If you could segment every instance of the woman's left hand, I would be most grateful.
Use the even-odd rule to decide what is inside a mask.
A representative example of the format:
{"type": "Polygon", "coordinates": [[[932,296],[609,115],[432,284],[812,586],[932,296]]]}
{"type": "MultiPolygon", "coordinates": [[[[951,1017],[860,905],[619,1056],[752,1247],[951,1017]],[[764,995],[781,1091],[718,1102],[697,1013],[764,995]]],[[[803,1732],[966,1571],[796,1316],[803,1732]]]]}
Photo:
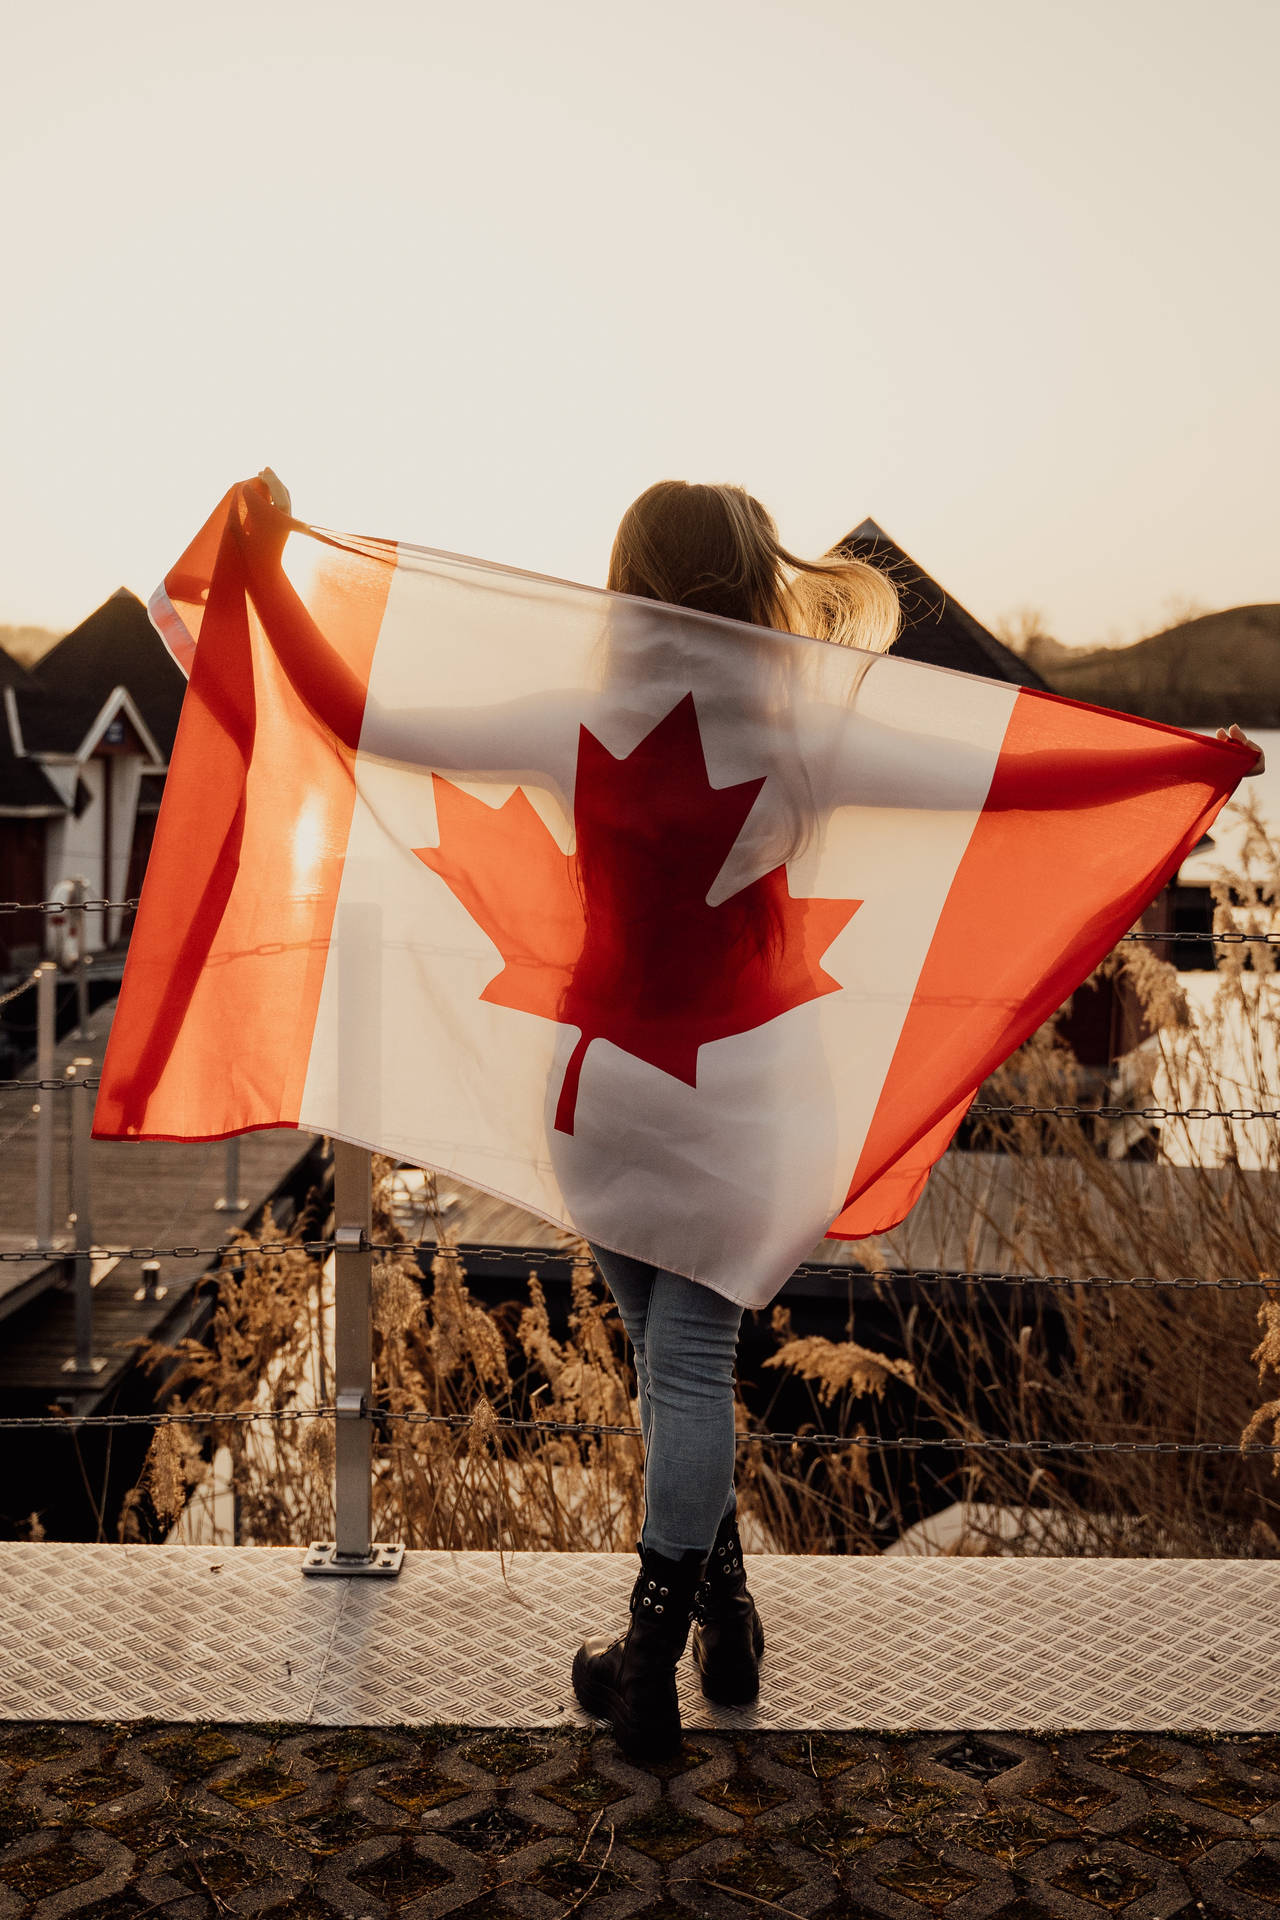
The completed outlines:
{"type": "Polygon", "coordinates": [[[1257,755],[1256,761],[1245,777],[1251,777],[1265,770],[1265,757],[1262,749],[1253,741],[1247,737],[1239,726],[1234,724],[1228,729],[1218,727],[1215,738],[1253,748],[1257,755]]]}

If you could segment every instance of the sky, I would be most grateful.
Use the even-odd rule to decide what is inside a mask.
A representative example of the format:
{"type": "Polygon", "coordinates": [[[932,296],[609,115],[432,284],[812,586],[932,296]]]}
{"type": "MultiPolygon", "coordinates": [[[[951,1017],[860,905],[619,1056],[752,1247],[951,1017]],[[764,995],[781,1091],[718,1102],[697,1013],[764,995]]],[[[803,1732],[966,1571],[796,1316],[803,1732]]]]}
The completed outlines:
{"type": "Polygon", "coordinates": [[[1046,631],[1071,644],[1130,641],[1187,612],[1280,599],[1276,552],[1277,71],[1280,13],[1273,0],[1040,0],[648,0],[641,8],[596,0],[221,1],[50,0],[6,13],[0,176],[9,271],[0,311],[0,621],[69,628],[122,583],[146,597],[230,484],[270,463],[312,524],[396,538],[600,585],[621,510],[656,478],[739,481],[766,502],[792,549],[819,553],[868,514],[989,626],[1036,609],[1046,631]]]}

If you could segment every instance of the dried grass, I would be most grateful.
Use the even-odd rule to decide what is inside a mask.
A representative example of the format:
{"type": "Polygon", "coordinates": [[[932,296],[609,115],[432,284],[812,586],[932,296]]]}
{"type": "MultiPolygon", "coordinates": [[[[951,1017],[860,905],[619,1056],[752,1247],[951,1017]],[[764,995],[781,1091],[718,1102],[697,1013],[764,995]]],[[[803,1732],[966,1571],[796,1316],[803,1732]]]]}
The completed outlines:
{"type": "MultiPolygon", "coordinates": [[[[1240,1455],[1238,1445],[1265,1435],[1280,1444],[1280,1396],[1257,1402],[1280,1378],[1280,1290],[1085,1288],[1088,1275],[1262,1279],[1280,1275],[1280,1132],[1248,1122],[1164,1124],[1154,1162],[1146,1123],[1016,1116],[992,1121],[980,1143],[1009,1156],[1015,1192],[984,1203],[966,1186],[965,1243],[997,1244],[1009,1270],[1065,1276],[1067,1287],[892,1280],[881,1250],[869,1250],[880,1325],[897,1324],[886,1353],[855,1340],[796,1335],[782,1304],[769,1317],[776,1346],[764,1364],[812,1407],[798,1430],[844,1434],[873,1444],[832,1449],[767,1446],[738,1398],[738,1490],[743,1520],[781,1552],[875,1552],[911,1521],[954,1500],[1005,1510],[997,1528],[973,1527],[963,1551],[1270,1556],[1280,1552],[1277,1462],[1240,1455]],[[1077,1455],[962,1451],[962,1443],[993,1435],[1015,1440],[1096,1442],[1103,1450],[1077,1455]],[[922,1485],[919,1453],[880,1448],[883,1437],[909,1430],[951,1442],[922,1485]],[[1222,1441],[1226,1452],[1191,1456],[1106,1451],[1112,1441],[1222,1441]]],[[[397,1247],[375,1263],[374,1403],[383,1410],[465,1416],[462,1427],[391,1423],[375,1448],[375,1536],[419,1547],[630,1550],[643,1522],[643,1472],[638,1438],[504,1431],[501,1415],[568,1423],[637,1424],[622,1324],[582,1242],[565,1241],[574,1258],[567,1339],[556,1339],[539,1276],[529,1274],[527,1305],[488,1309],[474,1299],[428,1179],[425,1206],[441,1244],[424,1289],[416,1252],[392,1217],[393,1161],[374,1159],[374,1239],[397,1247]]],[[[1176,1105],[1274,1104],[1279,1002],[1273,949],[1220,947],[1210,1002],[1194,1009],[1173,968],[1144,947],[1117,949],[1099,972],[1124,973],[1143,1007],[1152,1037],[1115,1065],[1110,1099],[1176,1105]]],[[[283,1410],[330,1398],[325,1344],[332,1314],[330,1282],[295,1242],[315,1228],[305,1219],[290,1237],[255,1227],[239,1263],[222,1268],[210,1337],[149,1358],[178,1366],[173,1382],[190,1411],[283,1410]]],[[[291,1419],[217,1431],[230,1454],[240,1542],[280,1543],[332,1536],[332,1424],[291,1419]]],[[[162,1428],[121,1521],[122,1537],[143,1537],[169,1521],[207,1465],[191,1434],[162,1428]]],[[[1050,1021],[987,1084],[995,1102],[1068,1105],[1081,1097],[1083,1074],[1050,1021]]],[[[1249,838],[1245,868],[1216,886],[1218,930],[1271,930],[1280,900],[1280,853],[1259,828],[1249,838]]],[[[935,1191],[964,1170],[959,1154],[934,1175],[935,1191]]]]}

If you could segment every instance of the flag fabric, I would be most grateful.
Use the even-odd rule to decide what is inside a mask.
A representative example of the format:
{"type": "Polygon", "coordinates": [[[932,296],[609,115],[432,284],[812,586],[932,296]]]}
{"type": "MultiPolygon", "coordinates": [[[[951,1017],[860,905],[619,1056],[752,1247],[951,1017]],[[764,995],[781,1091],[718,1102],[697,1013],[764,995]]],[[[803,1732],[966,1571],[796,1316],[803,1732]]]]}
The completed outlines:
{"type": "Polygon", "coordinates": [[[1068,997],[1168,880],[1251,764],[1250,750],[1042,693],[391,542],[336,534],[287,519],[254,481],[233,488],[152,600],[152,618],[190,678],[96,1105],[97,1138],[211,1139],[281,1125],[321,1131],[457,1177],[609,1247],[690,1277],[749,1307],[764,1306],[824,1235],[857,1240],[901,1221],[984,1078],[1068,997]]]}

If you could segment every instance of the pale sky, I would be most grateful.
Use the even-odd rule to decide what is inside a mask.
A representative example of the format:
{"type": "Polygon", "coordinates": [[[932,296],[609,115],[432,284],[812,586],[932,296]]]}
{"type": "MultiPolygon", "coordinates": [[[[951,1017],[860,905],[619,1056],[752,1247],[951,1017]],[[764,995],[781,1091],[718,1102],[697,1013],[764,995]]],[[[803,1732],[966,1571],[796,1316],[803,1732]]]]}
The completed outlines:
{"type": "Polygon", "coordinates": [[[146,597],[231,482],[271,463],[289,484],[300,517],[600,584],[620,511],[658,477],[741,481],[767,503],[789,545],[816,553],[869,513],[989,625],[1029,604],[1067,642],[1138,638],[1193,601],[1207,608],[1280,599],[1276,546],[1277,123],[1280,7],[1265,0],[721,0],[475,0],[446,7],[433,0],[155,0],[11,0],[4,13],[3,227],[10,262],[0,318],[0,620],[69,627],[122,582],[146,597]]]}

